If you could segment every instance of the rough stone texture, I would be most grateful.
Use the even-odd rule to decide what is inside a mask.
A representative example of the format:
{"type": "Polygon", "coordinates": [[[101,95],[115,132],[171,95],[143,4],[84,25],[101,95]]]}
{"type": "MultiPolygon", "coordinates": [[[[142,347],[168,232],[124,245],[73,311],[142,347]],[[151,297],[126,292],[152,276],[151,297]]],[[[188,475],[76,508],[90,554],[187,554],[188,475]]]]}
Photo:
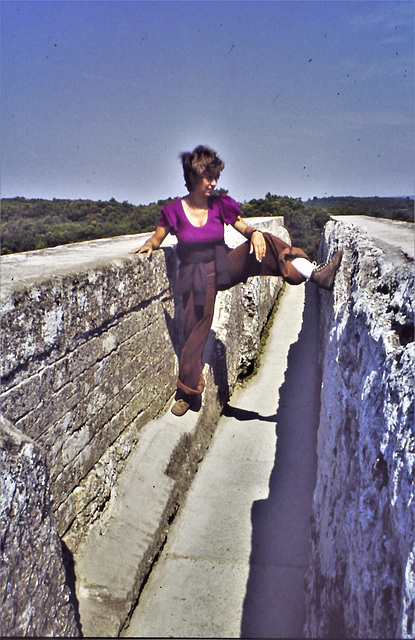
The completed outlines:
{"type": "Polygon", "coordinates": [[[32,439],[24,435],[0,414],[0,510],[1,532],[0,593],[1,610],[0,636],[44,637],[49,636],[80,637],[74,609],[70,599],[70,592],[67,586],[60,541],[54,528],[49,491],[48,475],[45,463],[45,458],[40,449],[32,439]]]}
{"type": "Polygon", "coordinates": [[[414,427],[414,263],[388,245],[374,244],[366,233],[346,224],[332,222],[327,225],[321,247],[324,257],[339,244],[346,249],[333,293],[321,292],[321,326],[323,379],[318,447],[318,478],[314,496],[310,568],[307,577],[307,619],[305,631],[308,637],[358,637],[362,638],[415,637],[414,609],[415,603],[415,522],[414,499],[415,446],[414,427]]]}
{"type": "Polygon", "coordinates": [[[151,262],[127,256],[122,262],[113,261],[87,270],[72,265],[72,272],[52,277],[50,271],[27,287],[14,290],[2,303],[2,339],[4,375],[2,403],[4,413],[19,429],[32,438],[47,452],[58,531],[61,535],[77,517],[76,528],[81,527],[98,513],[109,492],[118,469],[136,442],[139,428],[161,409],[173,391],[177,367],[173,344],[177,345],[176,336],[171,341],[168,329],[175,331],[174,304],[171,299],[169,276],[174,279],[176,262],[173,250],[169,248],[156,254],[151,262]],[[114,444],[110,457],[107,451],[114,444]],[[134,428],[127,429],[134,422],[134,428]]]}

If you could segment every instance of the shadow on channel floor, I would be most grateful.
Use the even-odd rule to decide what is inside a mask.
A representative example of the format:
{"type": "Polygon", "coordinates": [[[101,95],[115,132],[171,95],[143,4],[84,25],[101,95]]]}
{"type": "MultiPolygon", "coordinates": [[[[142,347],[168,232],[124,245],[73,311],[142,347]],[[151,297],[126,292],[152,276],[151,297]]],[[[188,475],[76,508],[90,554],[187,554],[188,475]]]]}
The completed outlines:
{"type": "Polygon", "coordinates": [[[243,609],[241,628],[241,638],[267,638],[302,637],[305,617],[304,577],[308,563],[311,507],[316,480],[316,450],[320,403],[321,374],[318,361],[319,338],[318,329],[318,316],[319,298],[317,288],[307,284],[302,327],[297,342],[290,347],[285,380],[281,387],[276,420],[277,445],[275,462],[270,479],[268,499],[254,502],[251,513],[252,527],[252,543],[250,559],[250,569],[243,609]]]}

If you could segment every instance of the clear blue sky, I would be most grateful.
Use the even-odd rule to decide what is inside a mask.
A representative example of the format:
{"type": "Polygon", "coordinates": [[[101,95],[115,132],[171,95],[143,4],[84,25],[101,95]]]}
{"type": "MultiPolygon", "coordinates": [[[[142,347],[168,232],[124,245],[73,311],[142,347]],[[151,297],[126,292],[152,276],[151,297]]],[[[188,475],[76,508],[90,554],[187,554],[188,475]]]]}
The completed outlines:
{"type": "Polygon", "coordinates": [[[390,196],[414,194],[414,52],[413,45],[414,5],[412,1],[298,1],[188,0],[174,1],[96,0],[2,1],[2,156],[1,195],[7,197],[115,199],[141,205],[185,192],[178,154],[204,143],[216,149],[227,165],[219,184],[240,202],[269,193],[306,198],[325,195],[390,196]]]}

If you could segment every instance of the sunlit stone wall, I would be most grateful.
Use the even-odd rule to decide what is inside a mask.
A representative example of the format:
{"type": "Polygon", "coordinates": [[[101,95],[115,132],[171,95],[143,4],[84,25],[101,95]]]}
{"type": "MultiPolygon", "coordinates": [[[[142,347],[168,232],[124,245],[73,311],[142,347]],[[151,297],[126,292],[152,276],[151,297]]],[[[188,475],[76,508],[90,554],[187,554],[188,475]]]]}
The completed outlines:
{"type": "Polygon", "coordinates": [[[321,351],[323,378],[318,446],[318,478],[314,496],[310,567],[307,577],[307,617],[306,632],[308,637],[354,637],[358,638],[415,637],[414,611],[415,603],[415,500],[414,370],[415,366],[414,331],[414,263],[386,247],[380,248],[362,231],[343,223],[330,222],[326,227],[321,249],[323,258],[340,244],[346,250],[333,293],[321,292],[321,351]]]}

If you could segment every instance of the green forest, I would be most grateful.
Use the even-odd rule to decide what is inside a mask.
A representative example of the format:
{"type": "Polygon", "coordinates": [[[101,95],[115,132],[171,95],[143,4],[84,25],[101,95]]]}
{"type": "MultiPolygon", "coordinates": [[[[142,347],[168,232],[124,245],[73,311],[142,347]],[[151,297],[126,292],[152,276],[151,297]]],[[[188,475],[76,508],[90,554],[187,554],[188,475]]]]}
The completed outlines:
{"type": "MultiPolygon", "coordinates": [[[[157,224],[161,208],[175,198],[171,198],[146,205],[133,205],[125,201],[121,203],[112,198],[108,201],[76,200],[56,199],[51,200],[16,197],[1,199],[1,255],[40,249],[66,244],[109,237],[153,231],[157,224]]],[[[410,198],[366,198],[346,197],[314,198],[306,202],[293,198],[267,193],[263,199],[254,199],[241,204],[243,217],[270,216],[283,216],[293,244],[302,248],[314,261],[317,252],[322,230],[330,215],[360,214],[413,222],[414,204],[410,198]]],[[[217,193],[228,193],[223,188],[217,193]]]]}

